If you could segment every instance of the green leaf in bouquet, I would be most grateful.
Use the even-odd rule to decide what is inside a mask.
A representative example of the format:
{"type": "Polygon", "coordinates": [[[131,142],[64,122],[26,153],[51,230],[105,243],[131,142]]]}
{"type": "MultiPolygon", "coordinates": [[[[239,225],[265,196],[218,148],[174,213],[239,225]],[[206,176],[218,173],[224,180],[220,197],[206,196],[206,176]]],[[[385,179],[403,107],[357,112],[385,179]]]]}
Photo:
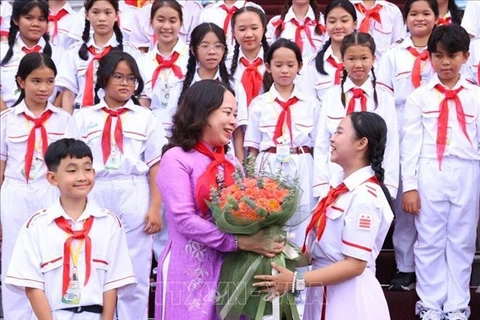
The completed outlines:
{"type": "Polygon", "coordinates": [[[262,208],[258,208],[256,212],[257,214],[258,215],[262,217],[266,217],[269,213],[264,209],[262,208]]]}
{"type": "Polygon", "coordinates": [[[261,176],[260,175],[257,179],[257,184],[258,188],[262,189],[263,187],[264,189],[264,178],[261,176]]]}
{"type": "Polygon", "coordinates": [[[256,204],[254,200],[248,197],[244,196],[245,197],[242,197],[241,201],[245,202],[246,203],[248,207],[252,208],[256,208],[256,204]]]}

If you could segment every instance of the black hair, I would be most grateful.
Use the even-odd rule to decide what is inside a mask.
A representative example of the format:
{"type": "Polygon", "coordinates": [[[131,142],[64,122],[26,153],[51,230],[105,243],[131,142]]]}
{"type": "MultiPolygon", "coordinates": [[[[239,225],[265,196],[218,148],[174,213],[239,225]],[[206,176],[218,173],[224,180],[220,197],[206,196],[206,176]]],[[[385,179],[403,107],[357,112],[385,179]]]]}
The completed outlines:
{"type": "MultiPolygon", "coordinates": [[[[16,0],[12,5],[12,14],[10,23],[10,27],[8,35],[8,42],[9,48],[5,56],[1,62],[2,66],[8,63],[13,55],[13,49],[19,28],[17,24],[22,16],[28,15],[30,11],[35,8],[39,8],[43,15],[47,26],[48,24],[48,15],[49,9],[47,0],[16,0]]],[[[51,56],[53,52],[49,43],[50,38],[48,32],[48,26],[47,30],[43,36],[45,43],[45,48],[44,46],[43,51],[46,55],[51,56]]]]}
{"type": "Polygon", "coordinates": [[[455,53],[461,51],[466,54],[469,50],[470,42],[470,38],[467,32],[464,28],[459,25],[455,24],[446,25],[438,26],[434,29],[428,41],[427,48],[430,55],[438,51],[438,45],[441,44],[444,49],[449,53],[455,53]]]}
{"type": "Polygon", "coordinates": [[[213,23],[201,23],[193,29],[189,46],[189,59],[187,65],[187,71],[183,83],[181,93],[179,97],[178,104],[181,104],[185,93],[192,83],[196,71],[197,59],[196,60],[197,53],[197,49],[203,39],[208,32],[213,32],[219,40],[219,41],[225,48],[224,54],[218,66],[222,83],[229,88],[231,88],[230,81],[231,78],[225,65],[225,61],[228,51],[225,34],[222,28],[213,23]]]}
{"type": "MultiPolygon", "coordinates": [[[[87,17],[88,12],[96,2],[100,0],[86,0],[84,5],[85,11],[85,24],[82,36],[83,43],[79,50],[79,56],[82,60],[87,61],[89,57],[88,52],[88,48],[87,44],[90,39],[90,23],[87,17]]],[[[116,39],[119,44],[114,49],[118,50],[123,51],[123,35],[119,26],[118,21],[115,21],[113,28],[114,33],[116,37],[116,39]]],[[[105,0],[111,4],[117,14],[119,13],[119,5],[118,0],[105,0]]]]}
{"type": "Polygon", "coordinates": [[[356,138],[359,139],[366,138],[368,141],[367,158],[383,191],[392,211],[394,212],[394,208],[393,201],[389,192],[384,183],[384,171],[382,164],[386,147],[387,137],[387,126],[383,118],[377,114],[372,112],[354,112],[349,115],[353,129],[354,129],[356,138]]]}
{"type": "Polygon", "coordinates": [[[25,97],[25,90],[21,88],[18,82],[17,78],[24,80],[28,77],[29,74],[35,70],[43,67],[47,67],[53,71],[55,76],[57,75],[57,70],[55,65],[53,61],[49,56],[44,53],[37,52],[33,52],[25,55],[21,60],[19,64],[15,78],[17,85],[19,91],[20,89],[20,95],[16,102],[11,106],[13,107],[19,104],[25,97]]]}
{"type": "MultiPolygon", "coordinates": [[[[300,48],[296,44],[296,43],[290,40],[284,38],[280,38],[273,43],[268,50],[265,56],[265,60],[264,62],[270,66],[273,55],[276,50],[280,48],[286,48],[292,50],[294,53],[297,61],[300,67],[303,62],[302,56],[300,48]]],[[[264,92],[269,91],[274,82],[271,74],[266,70],[263,79],[263,84],[264,92]]]]}
{"type": "MultiPolygon", "coordinates": [[[[256,13],[259,17],[264,31],[261,42],[264,51],[264,55],[263,60],[265,60],[265,55],[268,50],[269,46],[266,37],[267,23],[267,19],[265,13],[261,10],[255,7],[251,6],[244,6],[235,12],[232,17],[231,26],[233,31],[236,23],[236,18],[241,14],[247,12],[252,12],[256,13]]],[[[236,39],[234,50],[234,53],[230,70],[230,75],[232,76],[234,75],[238,65],[238,59],[240,47],[239,43],[236,39]]]]}
{"type": "Polygon", "coordinates": [[[56,172],[62,160],[68,157],[77,159],[81,159],[87,156],[93,163],[93,157],[92,152],[89,146],[83,141],[71,138],[63,138],[54,142],[49,145],[46,152],[44,156],[45,163],[49,171],[56,172]]]}
{"type": "Polygon", "coordinates": [[[150,21],[154,21],[153,20],[158,9],[162,8],[163,7],[168,7],[173,9],[178,13],[180,20],[181,24],[183,24],[183,15],[182,6],[175,0],[155,0],[153,3],[150,14],[150,21]]]}
{"type": "Polygon", "coordinates": [[[202,80],[195,83],[187,89],[184,99],[177,109],[173,117],[172,135],[168,144],[163,147],[163,154],[169,149],[177,146],[181,147],[184,151],[191,151],[200,140],[202,132],[207,123],[208,116],[222,105],[225,92],[230,92],[234,94],[233,90],[228,86],[218,81],[209,79],[210,80],[202,80]]]}
{"type": "Polygon", "coordinates": [[[433,12],[435,17],[438,18],[439,16],[439,8],[437,0],[406,0],[404,7],[403,15],[405,22],[411,9],[412,4],[419,1],[423,1],[427,2],[430,8],[433,12]]]}
{"type": "Polygon", "coordinates": [[[98,90],[101,89],[105,89],[105,88],[110,77],[114,72],[119,62],[124,61],[127,63],[136,79],[137,83],[137,86],[131,98],[134,103],[140,106],[140,104],[137,98],[142,92],[144,87],[144,83],[140,72],[137,64],[135,60],[131,55],[127,53],[122,51],[114,50],[109,53],[100,59],[98,68],[97,73],[97,79],[95,87],[95,104],[99,104],[100,100],[98,96],[98,90]]]}
{"type": "MultiPolygon", "coordinates": [[[[376,47],[375,42],[373,38],[370,34],[355,31],[352,34],[345,36],[341,44],[340,48],[342,59],[345,55],[346,50],[350,47],[356,45],[365,46],[369,48],[371,53],[374,58],[375,54],[376,47]]],[[[371,72],[372,76],[372,80],[373,92],[375,106],[379,105],[378,104],[378,100],[376,88],[376,76],[374,70],[374,66],[372,65],[371,72]]],[[[341,82],[341,100],[344,107],[346,107],[346,104],[344,90],[344,84],[347,78],[348,74],[345,68],[344,69],[341,82]]]]}
{"type": "MultiPolygon", "coordinates": [[[[348,0],[334,0],[330,1],[326,7],[324,17],[326,22],[328,18],[328,15],[333,9],[338,8],[342,8],[350,14],[354,22],[358,21],[357,20],[357,16],[355,8],[353,4],[348,0]]],[[[328,75],[324,68],[324,56],[326,51],[331,44],[331,38],[329,38],[324,44],[321,50],[317,54],[315,58],[315,65],[316,69],[319,73],[324,75],[328,75]]]]}
{"type": "MultiPolygon", "coordinates": [[[[293,3],[293,1],[291,0],[286,0],[284,6],[280,15],[280,19],[281,23],[279,23],[275,30],[275,34],[277,38],[280,38],[282,32],[284,27],[284,21],[285,17],[293,3]]],[[[319,35],[322,35],[323,33],[320,26],[320,7],[316,0],[309,0],[309,4],[313,11],[314,13],[316,23],[317,21],[317,25],[315,28],[315,33],[319,35]]]]}
{"type": "Polygon", "coordinates": [[[461,24],[463,17],[464,12],[456,5],[455,0],[448,0],[448,8],[450,12],[452,20],[453,23],[459,25],[461,24]]]}

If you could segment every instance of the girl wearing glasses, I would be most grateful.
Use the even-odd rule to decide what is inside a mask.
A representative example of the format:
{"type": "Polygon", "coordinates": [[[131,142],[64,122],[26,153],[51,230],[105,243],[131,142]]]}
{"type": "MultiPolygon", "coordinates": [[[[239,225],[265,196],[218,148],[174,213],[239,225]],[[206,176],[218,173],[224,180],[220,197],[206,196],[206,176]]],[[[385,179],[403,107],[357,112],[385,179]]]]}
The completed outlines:
{"type": "Polygon", "coordinates": [[[96,173],[96,184],[90,196],[97,204],[118,214],[127,234],[127,240],[137,282],[135,287],[118,293],[117,315],[121,319],[135,319],[146,320],[148,311],[149,278],[152,253],[153,235],[161,230],[161,199],[155,183],[162,147],[166,142],[164,130],[150,110],[139,106],[136,97],[143,89],[143,81],[134,58],[127,53],[114,50],[100,60],[95,89],[95,105],[78,111],[74,117],[81,139],[87,143],[91,149],[94,157],[93,165],[96,173]],[[100,89],[104,94],[104,98],[99,99],[100,89]]]}

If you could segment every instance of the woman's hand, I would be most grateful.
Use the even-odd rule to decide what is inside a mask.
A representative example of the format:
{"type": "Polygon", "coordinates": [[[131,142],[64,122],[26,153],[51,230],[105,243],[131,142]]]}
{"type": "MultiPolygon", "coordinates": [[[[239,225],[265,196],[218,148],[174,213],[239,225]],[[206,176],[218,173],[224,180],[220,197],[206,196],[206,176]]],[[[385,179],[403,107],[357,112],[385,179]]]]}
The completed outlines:
{"type": "Polygon", "coordinates": [[[154,234],[161,231],[162,227],[162,222],[161,215],[160,213],[161,209],[154,207],[150,207],[145,217],[145,223],[146,223],[145,227],[142,231],[148,234],[154,234]]]}
{"type": "Polygon", "coordinates": [[[275,275],[257,275],[253,278],[257,280],[263,280],[253,284],[254,287],[258,287],[260,289],[259,292],[265,293],[272,292],[272,294],[267,299],[271,300],[275,297],[283,294],[291,290],[293,281],[294,272],[293,272],[286,268],[279,266],[275,263],[271,263],[272,268],[273,268],[279,272],[275,275]]]}
{"type": "Polygon", "coordinates": [[[271,258],[282,251],[285,245],[285,241],[277,242],[271,238],[266,238],[265,235],[266,229],[261,229],[255,234],[246,236],[244,235],[238,236],[238,250],[249,251],[254,252],[265,256],[271,258]]]}

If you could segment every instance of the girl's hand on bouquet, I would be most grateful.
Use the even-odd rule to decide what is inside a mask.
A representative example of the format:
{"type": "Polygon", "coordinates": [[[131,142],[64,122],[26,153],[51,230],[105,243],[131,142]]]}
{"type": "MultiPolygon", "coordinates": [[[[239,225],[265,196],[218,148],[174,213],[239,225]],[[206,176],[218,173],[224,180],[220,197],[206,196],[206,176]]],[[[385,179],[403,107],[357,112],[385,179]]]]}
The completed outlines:
{"type": "Polygon", "coordinates": [[[253,286],[259,288],[258,292],[265,293],[271,293],[268,298],[270,300],[287,292],[291,291],[294,273],[288,269],[277,265],[277,264],[272,262],[270,266],[279,272],[275,275],[257,275],[253,278],[261,281],[253,283],[253,286]]]}
{"type": "Polygon", "coordinates": [[[276,243],[275,239],[265,237],[266,229],[261,229],[256,233],[252,235],[238,235],[238,246],[239,250],[248,251],[254,252],[265,256],[271,258],[282,251],[285,245],[285,241],[277,242],[276,243]]]}

